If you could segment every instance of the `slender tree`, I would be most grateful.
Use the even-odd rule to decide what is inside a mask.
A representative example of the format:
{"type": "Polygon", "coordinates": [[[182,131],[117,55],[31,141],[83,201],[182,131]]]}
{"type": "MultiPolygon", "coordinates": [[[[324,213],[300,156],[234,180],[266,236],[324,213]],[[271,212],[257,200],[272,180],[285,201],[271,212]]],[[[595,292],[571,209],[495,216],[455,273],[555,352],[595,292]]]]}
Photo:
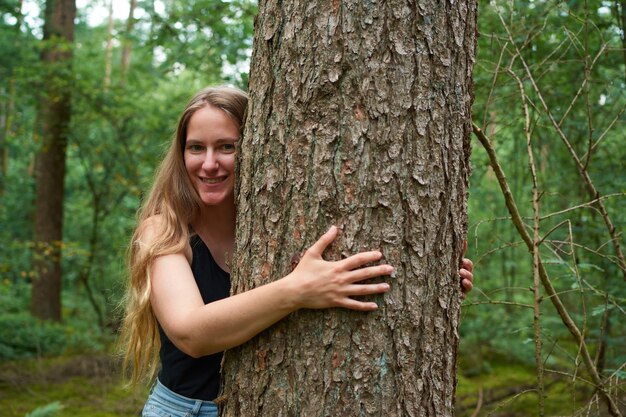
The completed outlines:
{"type": "Polygon", "coordinates": [[[238,234],[232,269],[232,292],[238,293],[286,275],[304,250],[333,223],[343,231],[325,255],[334,260],[361,250],[379,248],[397,272],[391,291],[377,300],[379,311],[367,314],[341,310],[297,312],[243,346],[227,352],[224,367],[223,416],[449,416],[454,414],[458,315],[460,303],[457,274],[466,230],[466,203],[469,163],[470,109],[473,97],[472,76],[476,39],[476,3],[472,1],[440,2],[435,0],[366,2],[352,0],[260,1],[251,70],[249,114],[241,146],[238,197],[238,234]]]}
{"type": "MultiPolygon", "coordinates": [[[[7,172],[7,167],[9,156],[7,143],[12,131],[12,126],[15,110],[15,106],[16,92],[14,75],[13,74],[7,79],[8,89],[5,85],[0,86],[0,197],[4,194],[7,172]]],[[[16,46],[16,51],[20,48],[22,43],[20,34],[22,25],[23,17],[22,11],[23,5],[23,0],[19,0],[15,6],[15,12],[16,20],[14,26],[16,46]]]]}
{"type": "Polygon", "coordinates": [[[105,72],[103,82],[103,90],[106,92],[110,86],[111,82],[112,61],[113,43],[113,29],[114,17],[113,0],[110,0],[108,9],[107,32],[105,52],[105,72]]]}
{"type": "Polygon", "coordinates": [[[61,320],[60,292],[61,288],[61,249],[63,222],[63,206],[65,167],[65,158],[68,139],[68,128],[71,112],[70,93],[71,89],[72,49],[76,8],[74,0],[46,0],[43,37],[44,47],[41,55],[42,67],[45,72],[42,94],[39,101],[37,138],[40,143],[40,149],[36,157],[36,204],[34,238],[35,246],[34,268],[36,272],[32,287],[31,310],[34,315],[43,319],[61,320]]]}
{"type": "Polygon", "coordinates": [[[135,19],[134,15],[137,4],[137,0],[129,0],[129,13],[126,26],[126,31],[123,40],[123,48],[121,58],[121,79],[123,84],[126,80],[126,76],[127,76],[131,58],[133,42],[132,41],[133,30],[134,30],[135,19]]]}

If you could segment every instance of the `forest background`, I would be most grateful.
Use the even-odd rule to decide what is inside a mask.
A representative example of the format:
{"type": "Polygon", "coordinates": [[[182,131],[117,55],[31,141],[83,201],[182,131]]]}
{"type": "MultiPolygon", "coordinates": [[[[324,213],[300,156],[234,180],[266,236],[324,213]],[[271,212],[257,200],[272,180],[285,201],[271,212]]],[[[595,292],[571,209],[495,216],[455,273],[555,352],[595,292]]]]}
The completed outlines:
{"type": "MultiPolygon", "coordinates": [[[[595,388],[594,371],[624,413],[626,401],[626,264],[622,255],[626,220],[626,158],[625,117],[626,53],[624,0],[495,0],[479,3],[479,41],[475,72],[474,126],[467,256],[475,261],[476,286],[462,306],[460,359],[458,369],[457,412],[458,416],[609,415],[595,388]],[[590,353],[591,363],[585,363],[583,351],[590,353]]],[[[0,415],[136,416],[147,392],[124,390],[113,349],[125,272],[124,255],[139,204],[175,126],[177,115],[193,92],[208,84],[227,83],[246,88],[256,3],[244,0],[116,1],[114,11],[105,0],[78,2],[72,67],[66,78],[72,106],[64,200],[62,322],[38,320],[29,312],[35,258],[34,231],[36,154],[40,145],[35,130],[38,106],[48,73],[40,61],[44,1],[1,0],[0,5],[0,362],[0,415]]]]}

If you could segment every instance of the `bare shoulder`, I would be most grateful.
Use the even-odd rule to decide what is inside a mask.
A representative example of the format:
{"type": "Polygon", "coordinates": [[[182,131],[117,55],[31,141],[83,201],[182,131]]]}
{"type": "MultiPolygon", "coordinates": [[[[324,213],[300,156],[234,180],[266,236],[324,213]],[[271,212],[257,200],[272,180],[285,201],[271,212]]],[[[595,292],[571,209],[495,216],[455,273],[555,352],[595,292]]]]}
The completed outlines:
{"type": "MultiPolygon", "coordinates": [[[[157,214],[149,217],[140,223],[137,228],[136,239],[136,243],[147,246],[153,246],[158,239],[158,236],[161,236],[165,230],[166,226],[163,216],[157,214]]],[[[191,264],[192,256],[192,249],[188,241],[183,251],[186,258],[191,264]]]]}
{"type": "Polygon", "coordinates": [[[164,218],[160,215],[154,215],[144,220],[139,224],[137,228],[136,239],[138,243],[149,246],[155,243],[157,237],[163,231],[164,227],[164,218]]]}

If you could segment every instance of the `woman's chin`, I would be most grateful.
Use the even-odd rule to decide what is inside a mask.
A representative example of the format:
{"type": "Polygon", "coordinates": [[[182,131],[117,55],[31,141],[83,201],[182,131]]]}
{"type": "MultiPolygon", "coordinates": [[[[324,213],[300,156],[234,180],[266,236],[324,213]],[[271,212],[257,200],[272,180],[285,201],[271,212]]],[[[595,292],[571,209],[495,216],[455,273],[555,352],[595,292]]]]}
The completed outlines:
{"type": "Polygon", "coordinates": [[[222,205],[227,204],[232,204],[234,198],[232,193],[228,193],[224,192],[225,193],[205,193],[200,195],[201,200],[205,206],[209,207],[213,207],[222,205]]]}

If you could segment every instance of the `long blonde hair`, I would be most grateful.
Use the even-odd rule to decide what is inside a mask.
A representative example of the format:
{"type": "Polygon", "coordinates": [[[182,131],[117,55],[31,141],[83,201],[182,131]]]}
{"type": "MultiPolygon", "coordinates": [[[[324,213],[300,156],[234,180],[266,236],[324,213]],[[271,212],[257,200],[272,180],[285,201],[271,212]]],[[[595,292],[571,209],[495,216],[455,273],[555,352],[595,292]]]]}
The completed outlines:
{"type": "Polygon", "coordinates": [[[176,133],[162,162],[157,170],[153,185],[147,198],[138,213],[138,225],[133,234],[128,250],[128,277],[125,296],[123,302],[125,311],[119,339],[124,357],[124,370],[129,373],[131,384],[153,379],[157,371],[159,359],[160,340],[157,321],[150,304],[151,287],[150,270],[157,257],[183,251],[190,238],[190,224],[200,213],[201,201],[188,176],[184,161],[184,151],[189,121],[196,111],[207,106],[213,106],[223,111],[236,121],[242,133],[248,98],[245,92],[232,87],[220,86],[206,88],[197,93],[186,106],[178,122],[176,133]],[[139,241],[142,229],[152,216],[159,216],[155,239],[147,245],[139,241]]]}

